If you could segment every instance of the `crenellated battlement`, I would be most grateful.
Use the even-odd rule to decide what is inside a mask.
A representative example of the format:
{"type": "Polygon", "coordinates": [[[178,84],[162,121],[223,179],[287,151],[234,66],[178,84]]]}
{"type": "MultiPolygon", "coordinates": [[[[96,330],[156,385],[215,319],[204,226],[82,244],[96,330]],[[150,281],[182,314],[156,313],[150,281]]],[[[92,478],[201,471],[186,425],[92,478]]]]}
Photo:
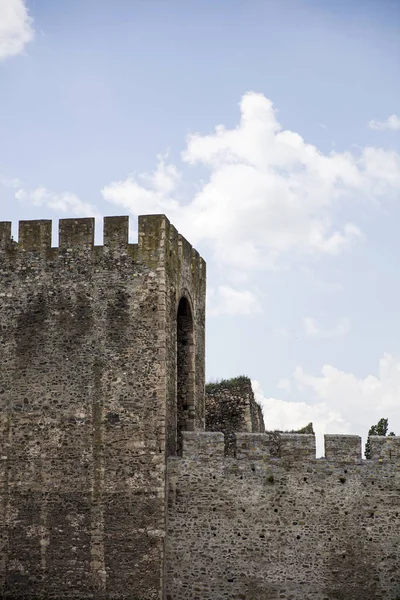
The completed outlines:
{"type": "MultiPolygon", "coordinates": [[[[235,456],[236,460],[265,461],[281,459],[287,462],[300,462],[316,460],[316,447],[314,435],[290,433],[268,433],[235,433],[235,456]]],[[[223,459],[225,455],[224,446],[224,434],[216,432],[183,432],[183,459],[200,460],[223,459]]],[[[337,463],[346,462],[361,463],[361,437],[354,435],[325,434],[324,438],[325,448],[325,458],[320,460],[337,463]]],[[[400,462],[400,436],[385,437],[379,436],[370,437],[371,445],[371,461],[400,462]]]]}
{"type": "Polygon", "coordinates": [[[357,462],[361,460],[362,453],[361,444],[361,437],[356,435],[336,434],[325,434],[324,437],[325,459],[331,461],[336,461],[340,460],[348,462],[357,462]]]}
{"type": "Polygon", "coordinates": [[[384,461],[400,462],[400,436],[370,436],[371,457],[373,460],[384,461]]]}
{"type": "Polygon", "coordinates": [[[361,437],[352,435],[325,435],[325,458],[316,458],[314,435],[275,433],[237,433],[235,437],[235,457],[224,454],[224,436],[220,433],[185,432],[183,436],[183,457],[168,460],[168,525],[166,541],[167,595],[175,600],[187,600],[189,590],[196,590],[195,599],[217,600],[224,598],[253,600],[278,598],[298,600],[309,598],[332,600],[338,598],[355,600],[397,598],[400,592],[400,556],[398,551],[400,534],[399,490],[400,478],[400,437],[370,437],[372,460],[361,460],[361,437]]]}
{"type": "Polygon", "coordinates": [[[95,218],[76,218],[60,219],[58,223],[58,246],[52,248],[52,220],[24,220],[18,222],[18,243],[13,240],[11,234],[11,222],[0,222],[0,254],[11,250],[18,255],[30,254],[52,259],[59,254],[69,253],[98,250],[103,248],[124,251],[130,250],[134,254],[139,244],[128,244],[129,222],[129,216],[119,216],[115,217],[104,217],[103,234],[104,241],[102,246],[95,246],[95,218]]]}
{"type": "Polygon", "coordinates": [[[23,220],[18,222],[18,243],[12,237],[12,223],[8,221],[0,222],[0,261],[5,256],[28,256],[52,260],[58,256],[79,255],[87,258],[91,255],[95,257],[118,253],[131,256],[135,261],[155,268],[161,264],[171,262],[174,257],[189,264],[199,279],[205,279],[205,262],[187,240],[170,223],[165,215],[142,215],[138,217],[138,243],[129,243],[129,216],[117,216],[103,217],[103,245],[95,245],[95,218],[76,218],[60,219],[58,223],[58,246],[52,246],[52,220],[23,220]]]}

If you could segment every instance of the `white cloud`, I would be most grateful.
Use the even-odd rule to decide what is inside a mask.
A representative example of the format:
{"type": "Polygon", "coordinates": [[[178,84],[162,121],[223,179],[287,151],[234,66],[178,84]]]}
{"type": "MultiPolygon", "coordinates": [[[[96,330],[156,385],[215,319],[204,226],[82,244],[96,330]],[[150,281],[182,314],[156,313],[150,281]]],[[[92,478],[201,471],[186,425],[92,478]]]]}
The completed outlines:
{"type": "Polygon", "coordinates": [[[290,391],[291,391],[292,386],[290,380],[288,379],[283,379],[280,379],[276,385],[277,388],[282,389],[289,392],[290,391]]]}
{"type": "Polygon", "coordinates": [[[368,125],[371,129],[378,130],[400,130],[400,117],[395,114],[391,114],[385,121],[371,120],[369,121],[368,125]]]}
{"type": "Polygon", "coordinates": [[[358,378],[352,374],[341,371],[330,365],[324,366],[319,377],[307,374],[299,366],[295,369],[291,381],[293,394],[307,394],[310,400],[298,402],[265,397],[258,382],[252,382],[255,396],[263,405],[266,429],[297,429],[312,421],[317,435],[318,454],[323,453],[323,433],[346,433],[362,435],[364,443],[370,426],[383,417],[389,419],[389,429],[400,435],[400,414],[399,409],[400,387],[400,359],[386,353],[379,361],[378,375],[368,375],[364,378],[358,378]]]}
{"type": "Polygon", "coordinates": [[[239,124],[230,130],[220,125],[210,135],[193,134],[189,136],[182,157],[187,169],[192,165],[200,165],[208,170],[210,176],[203,182],[199,182],[197,194],[183,202],[179,198],[182,175],[174,165],[167,164],[165,159],[161,158],[154,172],[128,178],[105,186],[102,192],[104,198],[136,215],[140,213],[165,212],[184,235],[195,244],[207,243],[215,260],[227,272],[248,273],[255,269],[276,268],[283,259],[295,259],[309,255],[336,255],[350,248],[362,235],[358,226],[345,220],[339,222],[334,208],[342,201],[350,202],[353,197],[382,200],[397,197],[400,189],[400,155],[377,148],[366,148],[356,153],[349,152],[324,154],[313,145],[305,142],[298,133],[282,129],[271,101],[261,94],[251,92],[244,95],[240,103],[241,115],[239,124]]]}
{"type": "Polygon", "coordinates": [[[19,179],[15,178],[10,178],[0,175],[0,184],[8,188],[15,189],[22,187],[23,183],[19,179]]]}
{"type": "Polygon", "coordinates": [[[345,336],[349,333],[351,324],[349,319],[345,318],[340,318],[334,327],[330,329],[324,329],[319,326],[315,319],[307,316],[304,320],[304,325],[305,331],[308,336],[315,337],[332,338],[345,336]]]}
{"type": "Polygon", "coordinates": [[[0,61],[12,56],[22,53],[27,43],[34,39],[33,19],[29,15],[25,2],[22,0],[0,0],[0,61]]]}
{"type": "Polygon", "coordinates": [[[83,201],[76,195],[69,192],[65,192],[56,194],[43,187],[39,187],[34,190],[27,191],[20,187],[16,192],[15,197],[18,201],[30,204],[37,207],[45,207],[58,212],[70,213],[77,216],[94,216],[100,219],[100,214],[95,206],[89,203],[83,201]]]}
{"type": "Polygon", "coordinates": [[[378,201],[386,199],[386,198],[400,200],[400,155],[394,151],[388,151],[381,148],[368,147],[364,149],[363,156],[361,160],[366,180],[365,181],[365,194],[371,198],[378,201]],[[392,190],[394,194],[388,195],[388,190],[392,190]]]}
{"type": "Polygon", "coordinates": [[[137,177],[138,183],[133,174],[124,180],[111,183],[103,188],[101,192],[103,196],[106,200],[124,208],[135,215],[161,212],[165,212],[169,215],[175,214],[179,209],[179,203],[171,198],[171,194],[175,192],[180,181],[180,174],[175,166],[166,164],[164,156],[158,156],[158,164],[154,172],[141,174],[137,177]]]}
{"type": "Polygon", "coordinates": [[[320,402],[315,404],[304,402],[297,402],[265,397],[258,381],[252,381],[252,385],[256,400],[260,402],[263,409],[265,425],[267,430],[296,430],[302,428],[312,421],[317,440],[317,456],[323,455],[323,435],[326,433],[348,433],[348,425],[339,412],[329,407],[326,402],[320,402]]]}
{"type": "Polygon", "coordinates": [[[248,290],[237,290],[229,286],[223,285],[215,289],[209,289],[207,293],[207,312],[208,316],[225,315],[233,316],[234,315],[243,315],[250,316],[259,314],[261,311],[261,307],[258,301],[252,292],[248,290]]]}

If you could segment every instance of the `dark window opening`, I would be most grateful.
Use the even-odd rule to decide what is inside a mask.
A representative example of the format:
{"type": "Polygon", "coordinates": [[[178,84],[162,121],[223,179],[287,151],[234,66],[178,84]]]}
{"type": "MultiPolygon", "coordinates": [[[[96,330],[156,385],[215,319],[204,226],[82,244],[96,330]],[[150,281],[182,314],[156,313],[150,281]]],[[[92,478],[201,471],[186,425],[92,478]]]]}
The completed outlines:
{"type": "Polygon", "coordinates": [[[194,343],[193,320],[190,305],[187,299],[183,297],[179,303],[177,315],[177,435],[176,450],[178,455],[182,455],[182,431],[194,429],[194,343]]]}

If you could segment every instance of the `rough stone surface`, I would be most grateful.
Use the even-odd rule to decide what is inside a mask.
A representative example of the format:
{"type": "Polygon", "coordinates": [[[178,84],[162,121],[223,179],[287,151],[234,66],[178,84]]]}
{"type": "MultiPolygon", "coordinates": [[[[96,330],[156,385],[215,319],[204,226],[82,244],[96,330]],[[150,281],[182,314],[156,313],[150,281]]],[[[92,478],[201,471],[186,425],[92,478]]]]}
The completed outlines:
{"type": "Polygon", "coordinates": [[[218,431],[225,434],[225,453],[233,457],[235,448],[234,436],[235,432],[264,432],[265,428],[261,406],[256,402],[250,380],[246,375],[228,380],[224,380],[218,383],[207,383],[205,390],[205,427],[207,431],[218,431]]]}
{"type": "Polygon", "coordinates": [[[372,461],[361,461],[361,440],[356,436],[328,435],[325,439],[326,458],[316,460],[314,435],[264,432],[262,416],[254,400],[248,379],[235,388],[219,388],[207,396],[206,433],[204,388],[205,262],[163,215],[139,217],[138,244],[128,244],[128,217],[105,218],[103,246],[94,247],[94,219],[60,220],[59,248],[51,248],[51,221],[21,221],[18,244],[11,239],[11,223],[0,222],[0,597],[10,600],[395,600],[400,596],[400,437],[370,437],[372,461]],[[231,456],[226,456],[224,435],[214,429],[226,431],[231,456]]]}
{"type": "Polygon", "coordinates": [[[244,433],[237,436],[237,458],[224,457],[221,449],[223,441],[221,436],[195,432],[184,438],[184,450],[182,459],[170,458],[168,466],[169,496],[168,528],[166,541],[167,600],[381,600],[396,600],[400,595],[400,437],[374,439],[372,460],[354,460],[355,445],[361,450],[361,439],[357,436],[327,436],[326,443],[330,450],[329,459],[315,459],[315,442],[312,436],[300,434],[278,434],[280,444],[273,435],[244,433]]]}
{"type": "Polygon", "coordinates": [[[10,239],[10,223],[0,223],[0,403],[1,483],[0,596],[11,599],[113,598],[134,600],[161,599],[163,592],[165,517],[165,457],[177,451],[177,380],[190,381],[187,420],[180,419],[181,428],[204,428],[204,351],[205,263],[163,215],[139,217],[138,244],[128,244],[128,217],[105,218],[103,247],[94,247],[94,219],[70,219],[60,221],[59,248],[51,248],[51,221],[20,222],[18,245],[10,239]],[[192,346],[188,359],[183,347],[177,376],[177,307],[183,296],[189,310],[182,330],[191,329],[192,346]]]}

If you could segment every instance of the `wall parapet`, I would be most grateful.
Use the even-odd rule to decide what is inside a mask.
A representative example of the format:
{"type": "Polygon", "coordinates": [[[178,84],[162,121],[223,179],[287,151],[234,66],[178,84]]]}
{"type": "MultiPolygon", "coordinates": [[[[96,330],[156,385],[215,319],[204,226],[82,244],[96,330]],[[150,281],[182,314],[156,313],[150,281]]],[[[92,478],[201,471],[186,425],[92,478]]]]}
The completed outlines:
{"type": "Polygon", "coordinates": [[[12,223],[8,221],[0,221],[0,258],[11,254],[15,257],[29,255],[43,259],[53,259],[60,255],[64,257],[78,253],[86,257],[92,255],[95,259],[101,256],[116,253],[128,255],[138,262],[155,269],[165,262],[168,252],[173,252],[185,259],[200,279],[205,279],[205,263],[198,253],[174,228],[164,214],[140,215],[138,219],[138,243],[129,243],[129,216],[112,216],[103,218],[103,245],[95,245],[95,218],[76,218],[60,219],[58,225],[58,246],[52,247],[52,220],[23,220],[18,222],[18,243],[12,239],[12,223]],[[173,249],[170,233],[173,229],[177,235],[173,236],[173,249]]]}
{"type": "Polygon", "coordinates": [[[272,438],[271,434],[259,433],[253,433],[241,432],[239,433],[235,433],[234,437],[235,447],[234,449],[236,458],[241,459],[245,459],[260,460],[274,456],[278,458],[277,437],[272,438]]]}
{"type": "Polygon", "coordinates": [[[236,458],[241,459],[245,459],[260,460],[268,458],[283,458],[289,460],[313,460],[316,456],[315,436],[307,434],[269,432],[267,433],[235,433],[236,449],[236,458]]]}
{"type": "Polygon", "coordinates": [[[371,459],[374,461],[385,461],[400,462],[400,436],[370,436],[369,441],[370,439],[371,459]]]}
{"type": "MultiPolygon", "coordinates": [[[[235,456],[236,460],[263,461],[282,459],[288,462],[303,462],[316,460],[316,447],[315,436],[307,434],[268,432],[269,433],[258,433],[236,432],[235,437],[235,456]]],[[[217,459],[225,457],[224,443],[224,434],[219,432],[211,432],[198,431],[194,432],[183,432],[183,459],[217,459]]],[[[361,436],[344,434],[327,434],[324,436],[325,450],[325,461],[337,463],[361,463],[361,436]]],[[[370,436],[372,461],[400,462],[400,436],[370,436]]]]}
{"type": "MultiPolygon", "coordinates": [[[[59,220],[58,231],[58,247],[52,248],[52,220],[21,220],[18,224],[18,243],[14,242],[11,235],[11,222],[0,222],[0,252],[9,250],[11,248],[21,252],[30,252],[40,254],[45,254],[53,250],[65,251],[84,248],[93,250],[95,235],[95,218],[68,218],[59,220]]],[[[104,239],[103,247],[112,248],[116,246],[120,249],[129,245],[134,247],[134,244],[128,244],[129,216],[104,217],[103,231],[104,239]]]]}
{"type": "Polygon", "coordinates": [[[326,460],[333,461],[357,462],[361,460],[361,437],[356,435],[336,434],[325,434],[324,438],[325,454],[326,460]]]}
{"type": "MultiPolygon", "coordinates": [[[[257,433],[237,432],[235,436],[235,455],[237,459],[263,460],[273,458],[283,458],[289,460],[303,461],[315,459],[316,453],[315,436],[305,434],[257,433]]],[[[199,431],[195,432],[183,432],[183,458],[223,458],[225,454],[224,434],[220,432],[208,432],[199,431]]]]}
{"type": "Polygon", "coordinates": [[[167,466],[167,480],[169,484],[166,547],[166,594],[175,600],[187,600],[190,591],[194,599],[218,600],[228,598],[252,600],[285,598],[294,600],[340,598],[348,600],[383,599],[394,600],[399,594],[400,557],[398,547],[400,528],[398,497],[400,463],[398,438],[374,438],[371,445],[375,452],[373,460],[356,460],[360,453],[360,440],[358,436],[325,436],[326,458],[314,458],[313,439],[302,435],[237,433],[236,458],[229,456],[212,460],[170,460],[167,466]],[[289,451],[290,461],[284,456],[289,451]]]}

